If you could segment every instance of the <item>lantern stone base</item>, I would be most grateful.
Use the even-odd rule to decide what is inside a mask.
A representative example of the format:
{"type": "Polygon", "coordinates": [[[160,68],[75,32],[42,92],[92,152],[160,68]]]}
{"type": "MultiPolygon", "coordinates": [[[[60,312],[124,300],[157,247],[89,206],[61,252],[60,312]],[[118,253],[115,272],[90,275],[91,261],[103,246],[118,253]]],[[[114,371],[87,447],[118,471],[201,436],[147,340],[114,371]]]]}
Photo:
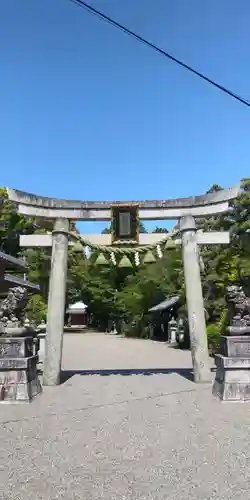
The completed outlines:
{"type": "Polygon", "coordinates": [[[31,337],[16,338],[0,337],[0,403],[18,403],[31,402],[35,396],[42,392],[42,388],[37,371],[38,356],[34,354],[35,346],[31,337]]]}
{"type": "Polygon", "coordinates": [[[213,394],[218,397],[223,401],[239,401],[250,401],[250,357],[228,357],[221,354],[215,355],[216,367],[216,374],[213,386],[213,394]]]}

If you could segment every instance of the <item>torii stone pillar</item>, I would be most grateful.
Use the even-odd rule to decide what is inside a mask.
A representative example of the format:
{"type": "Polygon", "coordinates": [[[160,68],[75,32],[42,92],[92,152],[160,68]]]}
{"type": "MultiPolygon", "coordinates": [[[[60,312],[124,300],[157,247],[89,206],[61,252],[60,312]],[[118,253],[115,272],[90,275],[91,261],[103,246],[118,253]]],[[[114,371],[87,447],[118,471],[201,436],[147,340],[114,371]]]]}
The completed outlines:
{"type": "Polygon", "coordinates": [[[47,326],[47,334],[45,344],[45,353],[43,373],[43,383],[48,386],[59,385],[60,379],[64,325],[65,302],[66,292],[68,253],[68,243],[69,219],[57,218],[54,224],[54,230],[52,234],[52,248],[51,267],[49,287],[47,326]]]}
{"type": "Polygon", "coordinates": [[[200,271],[199,254],[196,236],[196,226],[194,217],[188,215],[180,219],[180,229],[182,240],[182,250],[184,270],[185,279],[186,297],[188,316],[192,358],[194,374],[194,381],[199,383],[211,381],[211,373],[209,360],[204,307],[201,280],[200,271]]]}

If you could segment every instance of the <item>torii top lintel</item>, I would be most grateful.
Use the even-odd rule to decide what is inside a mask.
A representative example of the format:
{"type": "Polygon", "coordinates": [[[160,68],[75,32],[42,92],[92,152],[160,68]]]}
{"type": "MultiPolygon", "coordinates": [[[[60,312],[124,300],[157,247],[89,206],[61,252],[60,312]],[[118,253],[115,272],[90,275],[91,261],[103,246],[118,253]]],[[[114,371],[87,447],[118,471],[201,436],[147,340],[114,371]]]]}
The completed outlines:
{"type": "Polygon", "coordinates": [[[28,216],[37,218],[41,217],[49,219],[62,218],[67,218],[71,220],[99,220],[106,221],[110,220],[112,206],[121,205],[125,205],[129,206],[134,205],[138,205],[140,219],[147,220],[178,219],[186,215],[191,215],[200,217],[217,214],[227,211],[229,206],[229,202],[237,197],[240,191],[240,186],[231,188],[199,196],[195,196],[166,200],[122,201],[76,201],[45,197],[29,193],[14,189],[7,188],[9,200],[17,204],[19,212],[28,216]]]}

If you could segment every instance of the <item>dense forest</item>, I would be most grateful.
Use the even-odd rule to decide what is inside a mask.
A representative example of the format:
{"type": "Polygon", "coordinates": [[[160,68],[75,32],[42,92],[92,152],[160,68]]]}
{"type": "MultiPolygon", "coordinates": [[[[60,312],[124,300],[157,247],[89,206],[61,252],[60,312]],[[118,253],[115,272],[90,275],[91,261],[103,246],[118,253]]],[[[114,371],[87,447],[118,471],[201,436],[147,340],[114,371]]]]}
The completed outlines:
{"type": "MultiPolygon", "coordinates": [[[[69,248],[69,264],[67,302],[82,300],[87,303],[95,322],[104,328],[109,319],[123,318],[126,323],[126,334],[148,337],[148,309],[170,295],[179,294],[181,298],[181,313],[185,315],[185,290],[180,247],[165,249],[162,257],[151,264],[121,268],[113,265],[105,266],[96,266],[93,252],[92,258],[87,258],[79,245],[69,248]]],[[[207,330],[210,345],[216,344],[219,334],[223,331],[227,319],[225,299],[225,287],[231,283],[240,283],[250,297],[250,179],[244,179],[241,184],[242,190],[240,195],[232,204],[229,213],[214,217],[204,218],[197,221],[199,229],[215,231],[231,230],[231,242],[229,246],[204,246],[200,249],[203,262],[202,278],[205,307],[208,313],[207,330]]],[[[30,296],[28,311],[30,318],[37,322],[46,318],[46,314],[50,261],[50,249],[19,249],[19,234],[28,234],[45,231],[40,226],[38,221],[33,221],[17,214],[15,208],[8,200],[6,191],[3,187],[0,191],[0,196],[3,200],[0,217],[0,249],[15,256],[22,255],[29,265],[28,280],[41,284],[41,294],[30,296]]],[[[223,189],[217,185],[213,185],[208,192],[223,189]]],[[[167,232],[164,228],[157,227],[154,232],[167,232]]],[[[146,232],[145,228],[141,223],[140,232],[146,232]]],[[[73,224],[71,229],[77,231],[73,224]]]]}

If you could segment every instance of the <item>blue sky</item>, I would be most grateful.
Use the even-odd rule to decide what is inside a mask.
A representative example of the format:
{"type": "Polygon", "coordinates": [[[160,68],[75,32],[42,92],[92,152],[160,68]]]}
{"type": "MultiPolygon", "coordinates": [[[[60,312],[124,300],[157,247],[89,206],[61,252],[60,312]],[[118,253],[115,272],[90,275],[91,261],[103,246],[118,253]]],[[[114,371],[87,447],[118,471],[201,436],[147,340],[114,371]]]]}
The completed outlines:
{"type": "MultiPolygon", "coordinates": [[[[215,182],[225,186],[237,184],[242,177],[250,175],[250,110],[161,56],[96,18],[67,0],[0,0],[0,83],[1,184],[49,196],[90,200],[165,199],[203,193],[215,182]]],[[[250,0],[93,0],[89,3],[214,79],[250,100],[249,37],[250,0]]],[[[98,225],[91,225],[90,232],[98,231],[98,225]]]]}

